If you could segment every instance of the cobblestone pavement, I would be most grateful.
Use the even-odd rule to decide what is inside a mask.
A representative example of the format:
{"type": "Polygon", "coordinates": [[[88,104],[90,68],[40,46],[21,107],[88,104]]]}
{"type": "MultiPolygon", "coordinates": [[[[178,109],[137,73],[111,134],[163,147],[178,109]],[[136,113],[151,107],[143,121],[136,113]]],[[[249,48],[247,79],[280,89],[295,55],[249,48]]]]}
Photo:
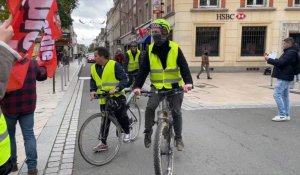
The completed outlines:
{"type": "MultiPolygon", "coordinates": [[[[63,101],[64,96],[71,85],[71,81],[73,77],[77,78],[77,74],[80,67],[76,61],[70,63],[69,71],[65,70],[69,73],[69,79],[67,74],[62,78],[67,80],[65,81],[61,82],[61,76],[63,67],[61,66],[57,69],[55,77],[55,93],[53,93],[53,78],[49,78],[45,81],[37,82],[37,104],[35,112],[35,119],[34,132],[38,141],[40,135],[46,124],[49,118],[53,117],[53,113],[57,107],[57,105],[63,101]],[[62,89],[63,86],[63,91],[62,89]]],[[[22,171],[27,172],[27,168],[24,162],[26,157],[25,154],[24,143],[22,134],[19,126],[17,123],[16,132],[17,150],[19,171],[12,173],[12,175],[21,174],[20,172],[22,171]],[[21,171],[21,169],[23,164],[25,165],[21,171]]],[[[42,156],[38,153],[39,158],[42,156]]]]}

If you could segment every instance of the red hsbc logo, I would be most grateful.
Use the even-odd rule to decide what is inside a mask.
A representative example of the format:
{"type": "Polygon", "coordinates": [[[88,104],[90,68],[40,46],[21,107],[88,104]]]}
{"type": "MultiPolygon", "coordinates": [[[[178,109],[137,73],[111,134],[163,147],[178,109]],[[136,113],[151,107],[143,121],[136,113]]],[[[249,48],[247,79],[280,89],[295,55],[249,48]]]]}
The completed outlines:
{"type": "Polygon", "coordinates": [[[231,14],[216,14],[217,20],[236,20],[234,19],[242,20],[246,18],[246,14],[241,12],[242,13],[233,14],[235,13],[231,14]]]}
{"type": "Polygon", "coordinates": [[[246,14],[242,13],[238,13],[236,16],[236,17],[238,20],[242,20],[246,18],[246,14]]]}

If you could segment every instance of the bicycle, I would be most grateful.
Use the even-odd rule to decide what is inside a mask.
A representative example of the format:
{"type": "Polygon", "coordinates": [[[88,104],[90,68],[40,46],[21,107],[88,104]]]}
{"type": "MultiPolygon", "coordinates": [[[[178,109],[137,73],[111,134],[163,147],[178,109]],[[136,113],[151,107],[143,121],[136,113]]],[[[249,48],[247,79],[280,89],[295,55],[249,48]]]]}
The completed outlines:
{"type": "Polygon", "coordinates": [[[140,129],[141,125],[141,114],[139,106],[137,104],[137,99],[133,92],[132,92],[131,88],[125,88],[125,93],[131,92],[127,98],[126,104],[128,117],[129,117],[131,133],[131,140],[134,141],[136,140],[139,134],[140,129]]]}
{"type": "Polygon", "coordinates": [[[155,174],[158,175],[172,175],[173,171],[174,157],[173,147],[172,146],[171,141],[174,140],[173,125],[173,119],[171,115],[171,110],[168,102],[167,97],[176,94],[184,93],[182,88],[177,88],[179,89],[175,89],[164,91],[159,91],[153,92],[145,91],[141,91],[142,94],[146,96],[150,96],[152,92],[158,94],[163,97],[160,105],[160,109],[157,112],[157,121],[155,122],[157,125],[154,141],[154,154],[153,152],[154,160],[154,166],[155,174]]]}
{"type": "MultiPolygon", "coordinates": [[[[112,110],[111,103],[106,103],[105,109],[99,113],[94,114],[87,118],[87,119],[80,128],[78,140],[79,151],[83,158],[89,163],[93,165],[100,166],[108,163],[113,160],[119,151],[122,141],[122,136],[123,130],[116,117],[114,114],[114,110],[112,110]],[[93,146],[97,145],[101,141],[106,140],[106,144],[108,147],[107,151],[97,151],[93,150],[93,146]],[[107,120],[111,120],[111,123],[107,124],[107,120]],[[108,134],[104,132],[108,130],[108,134]]],[[[140,127],[140,118],[137,118],[133,115],[129,116],[130,126],[130,133],[136,126],[140,127]]],[[[96,99],[107,98],[107,101],[112,100],[111,94],[107,93],[99,94],[94,98],[96,99]]],[[[131,138],[131,141],[135,140],[136,136],[133,138],[131,138]]],[[[127,110],[131,109],[129,105],[127,110]]],[[[129,111],[134,111],[133,109],[129,111]]]]}

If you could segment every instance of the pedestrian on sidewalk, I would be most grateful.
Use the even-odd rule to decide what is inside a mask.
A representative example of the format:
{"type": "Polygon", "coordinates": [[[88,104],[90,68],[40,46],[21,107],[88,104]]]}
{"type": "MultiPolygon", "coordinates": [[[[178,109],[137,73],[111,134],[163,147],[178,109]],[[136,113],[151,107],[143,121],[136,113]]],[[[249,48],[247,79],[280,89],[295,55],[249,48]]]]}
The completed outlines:
{"type": "Polygon", "coordinates": [[[36,80],[42,81],[47,79],[47,72],[45,67],[39,67],[36,61],[31,60],[23,86],[21,89],[15,91],[7,92],[3,98],[0,103],[2,111],[5,117],[7,123],[8,131],[10,137],[11,149],[11,156],[13,164],[13,172],[18,170],[17,161],[17,151],[15,134],[16,130],[16,126],[17,122],[19,122],[24,140],[25,149],[26,157],[26,162],[28,169],[28,174],[31,175],[37,174],[37,157],[36,140],[33,129],[34,125],[34,113],[36,106],[37,95],[36,92],[36,80]]]}
{"type": "MultiPolygon", "coordinates": [[[[95,51],[95,55],[96,63],[91,66],[90,94],[92,100],[98,94],[102,94],[103,91],[108,92],[112,95],[113,100],[115,100],[118,105],[118,109],[114,113],[118,121],[123,129],[125,133],[123,140],[126,143],[130,142],[129,118],[128,118],[126,106],[126,99],[124,89],[127,83],[127,77],[121,65],[113,60],[109,59],[110,55],[107,49],[103,47],[99,47],[95,51]]],[[[106,126],[110,126],[111,121],[108,119],[101,123],[101,134],[103,137],[98,145],[92,149],[96,152],[109,150],[106,142],[109,131],[109,127],[106,129],[102,129],[106,126]]],[[[101,111],[105,110],[106,99],[100,99],[99,102],[101,111]]]]}
{"type": "MultiPolygon", "coordinates": [[[[12,26],[10,25],[11,21],[11,19],[9,19],[4,22],[0,27],[0,71],[1,69],[0,78],[0,99],[1,101],[4,96],[5,92],[10,74],[13,64],[16,60],[21,58],[19,54],[13,50],[10,46],[6,44],[12,37],[14,32],[12,26]]],[[[7,128],[7,126],[5,118],[2,114],[1,108],[0,110],[0,174],[2,175],[6,175],[10,173],[12,169],[13,165],[11,158],[11,151],[10,140],[7,128]]]]}
{"type": "Polygon", "coordinates": [[[197,79],[200,79],[200,74],[205,70],[207,74],[207,79],[212,79],[210,76],[209,60],[208,51],[205,50],[204,53],[201,58],[202,59],[201,66],[199,73],[197,75],[197,79]]]}
{"type": "Polygon", "coordinates": [[[298,47],[294,45],[294,39],[290,37],[285,39],[284,38],[283,49],[283,53],[280,57],[279,59],[275,59],[269,58],[267,53],[265,53],[265,60],[266,60],[268,64],[274,65],[273,76],[278,79],[277,80],[274,90],[273,96],[276,102],[278,110],[278,114],[271,120],[276,121],[283,121],[290,120],[290,101],[289,99],[290,85],[294,78],[294,71],[293,64],[294,66],[297,62],[298,53],[299,49],[298,47]]]}

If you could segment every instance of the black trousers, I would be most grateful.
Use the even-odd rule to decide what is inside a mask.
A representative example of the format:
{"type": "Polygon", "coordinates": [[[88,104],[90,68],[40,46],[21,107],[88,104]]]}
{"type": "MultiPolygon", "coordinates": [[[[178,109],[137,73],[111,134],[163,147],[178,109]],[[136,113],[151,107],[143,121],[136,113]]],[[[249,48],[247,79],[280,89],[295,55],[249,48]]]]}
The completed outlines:
{"type": "MultiPolygon", "coordinates": [[[[174,127],[175,137],[175,139],[181,139],[182,137],[182,118],[181,107],[183,100],[183,93],[179,94],[175,94],[167,97],[172,114],[174,127]]],[[[153,93],[149,98],[146,109],[145,114],[145,133],[147,133],[151,131],[154,124],[155,112],[156,108],[158,107],[159,103],[162,99],[162,96],[158,94],[153,93]]],[[[155,87],[151,87],[151,91],[156,91],[155,87]]]]}
{"type": "Polygon", "coordinates": [[[6,175],[10,173],[13,167],[13,163],[10,158],[6,163],[1,166],[0,167],[0,175],[6,175]]]}
{"type": "MultiPolygon", "coordinates": [[[[129,119],[127,114],[126,101],[126,97],[122,95],[118,97],[116,97],[116,100],[121,107],[120,109],[114,112],[114,114],[125,133],[125,134],[129,134],[129,119]]],[[[109,129],[111,122],[111,120],[105,117],[106,118],[102,118],[100,131],[102,136],[101,140],[103,144],[106,144],[107,138],[109,133],[109,129]]],[[[105,105],[100,105],[100,110],[103,111],[104,111],[105,107],[105,105]]]]}
{"type": "Polygon", "coordinates": [[[134,82],[137,77],[138,71],[139,70],[131,72],[128,72],[127,77],[128,75],[128,81],[126,85],[126,87],[130,87],[134,82]]]}

